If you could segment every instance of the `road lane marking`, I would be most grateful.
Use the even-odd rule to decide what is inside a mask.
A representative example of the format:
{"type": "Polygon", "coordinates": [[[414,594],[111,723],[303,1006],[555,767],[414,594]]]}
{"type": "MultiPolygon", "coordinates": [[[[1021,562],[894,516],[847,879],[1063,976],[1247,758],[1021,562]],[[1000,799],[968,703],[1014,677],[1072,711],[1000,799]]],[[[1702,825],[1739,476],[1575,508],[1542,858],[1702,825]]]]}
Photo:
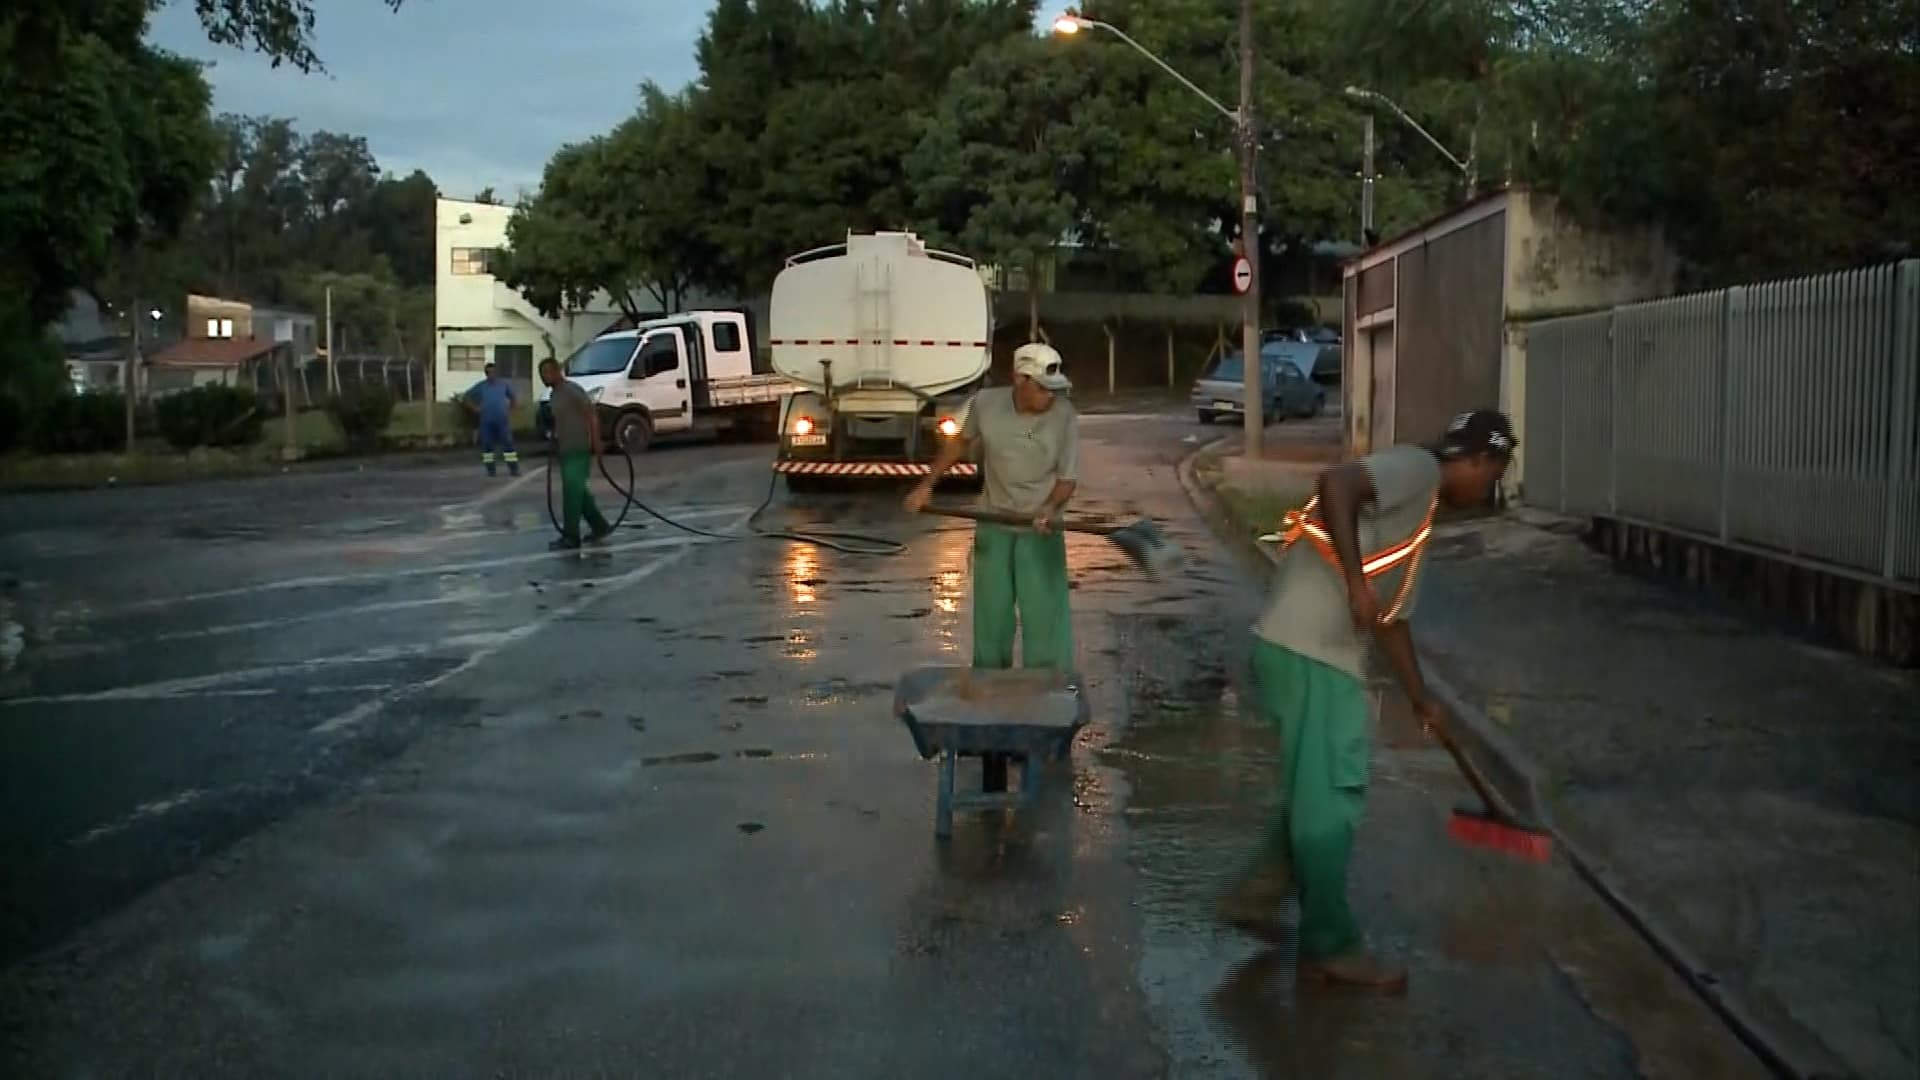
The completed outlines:
{"type": "Polygon", "coordinates": [[[71,841],[73,846],[85,846],[127,830],[147,819],[165,816],[202,800],[208,793],[200,788],[190,788],[162,798],[140,804],[129,814],[117,821],[94,828],[71,841]]]}
{"type": "MultiPolygon", "coordinates": [[[[316,734],[336,733],[374,716],[392,704],[470,671],[507,647],[530,638],[556,621],[571,617],[603,599],[678,563],[698,545],[689,543],[677,550],[617,577],[605,587],[592,590],[575,600],[499,636],[499,642],[476,649],[463,663],[417,683],[400,687],[318,724],[310,730],[316,734]]],[[[727,529],[731,531],[745,524],[753,512],[749,511],[740,515],[727,529]]]]}
{"type": "Polygon", "coordinates": [[[472,499],[442,504],[439,509],[444,513],[453,513],[478,510],[503,499],[536,478],[544,477],[548,470],[548,466],[544,464],[531,470],[484,494],[472,499]]]}
{"type": "MultiPolygon", "coordinates": [[[[543,549],[536,552],[386,571],[306,576],[133,602],[97,612],[102,615],[113,615],[264,592],[389,580],[408,577],[452,574],[503,566],[530,563],[565,557],[543,549]]],[[[716,542],[705,538],[675,535],[605,545],[589,550],[603,554],[716,542]]],[[[737,505],[697,508],[673,512],[668,515],[684,520],[708,518],[740,513],[745,507],[737,505]]]]}
{"type": "Polygon", "coordinates": [[[163,680],[102,690],[16,697],[0,700],[0,707],[188,697],[258,681],[296,675],[331,667],[385,663],[436,655],[451,650],[488,647],[508,636],[508,631],[459,635],[433,642],[381,647],[348,654],[309,658],[293,662],[163,680]]]}

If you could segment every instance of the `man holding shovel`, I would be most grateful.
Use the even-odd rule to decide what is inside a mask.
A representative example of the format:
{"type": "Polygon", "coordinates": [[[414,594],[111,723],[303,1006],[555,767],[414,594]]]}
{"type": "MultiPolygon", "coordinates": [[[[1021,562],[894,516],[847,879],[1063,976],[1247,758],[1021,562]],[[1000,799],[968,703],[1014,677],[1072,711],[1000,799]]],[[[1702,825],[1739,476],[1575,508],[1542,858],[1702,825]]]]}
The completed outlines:
{"type": "Polygon", "coordinates": [[[1279,538],[1284,547],[1265,612],[1256,626],[1253,662],[1257,708],[1279,730],[1282,744],[1282,795],[1263,843],[1247,871],[1218,902],[1220,919],[1262,939],[1275,935],[1278,906],[1296,884],[1300,899],[1299,969],[1303,978],[1390,993],[1404,990],[1407,974],[1368,955],[1346,897],[1347,870],[1368,779],[1368,713],[1364,667],[1369,644],[1377,641],[1424,727],[1445,732],[1445,713],[1426,691],[1409,631],[1424,551],[1439,505],[1466,507],[1487,502],[1516,446],[1509,420],[1496,410],[1480,410],[1456,417],[1436,447],[1396,446],[1324,472],[1307,506],[1288,514],[1279,538]]]}
{"type": "MultiPolygon", "coordinates": [[[[906,509],[916,513],[927,506],[940,477],[975,450],[986,472],[981,508],[1029,519],[1027,528],[984,522],[977,523],[973,553],[973,667],[988,669],[1012,668],[1016,627],[1020,635],[1023,667],[1071,671],[1074,665],[1065,540],[1055,523],[1078,485],[1077,413],[1064,396],[1071,388],[1057,351],[1043,343],[1029,343],[1015,351],[1012,386],[980,390],[970,405],[962,434],[942,447],[927,478],[906,497],[906,509]]],[[[1005,759],[994,755],[984,761],[989,789],[1004,787],[1005,759]]]]}

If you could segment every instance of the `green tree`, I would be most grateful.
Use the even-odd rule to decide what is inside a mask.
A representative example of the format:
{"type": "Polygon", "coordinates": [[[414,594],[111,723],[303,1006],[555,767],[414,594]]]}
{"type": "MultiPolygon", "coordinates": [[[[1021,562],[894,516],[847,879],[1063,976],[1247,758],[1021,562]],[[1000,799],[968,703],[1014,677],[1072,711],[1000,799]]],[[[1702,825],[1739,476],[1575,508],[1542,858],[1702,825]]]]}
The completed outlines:
{"type": "Polygon", "coordinates": [[[907,176],[928,231],[983,260],[1027,272],[1030,330],[1038,333],[1038,299],[1044,262],[1085,220],[1086,198],[1101,164],[1116,148],[1110,125],[1093,96],[1084,58],[1051,50],[1049,42],[1022,36],[983,52],[954,74],[907,162],[907,176]]]}
{"type": "Polygon", "coordinates": [[[704,272],[712,263],[710,184],[702,161],[706,140],[689,115],[687,100],[649,84],[642,87],[640,109],[608,135],[563,148],[547,166],[539,193],[521,203],[508,223],[509,246],[498,273],[540,310],[551,315],[585,307],[594,295],[603,291],[629,318],[640,318],[651,310],[678,311],[689,288],[705,282],[704,272]]]}
{"type": "Polygon", "coordinates": [[[815,6],[800,0],[719,0],[697,47],[702,75],[689,104],[704,138],[710,201],[706,230],[712,238],[712,284],[750,292],[765,288],[789,254],[842,238],[847,230],[901,226],[912,205],[902,186],[905,159],[919,140],[914,118],[929,110],[955,70],[984,48],[1015,34],[1029,33],[1037,9],[1034,0],[840,0],[815,6]]]}

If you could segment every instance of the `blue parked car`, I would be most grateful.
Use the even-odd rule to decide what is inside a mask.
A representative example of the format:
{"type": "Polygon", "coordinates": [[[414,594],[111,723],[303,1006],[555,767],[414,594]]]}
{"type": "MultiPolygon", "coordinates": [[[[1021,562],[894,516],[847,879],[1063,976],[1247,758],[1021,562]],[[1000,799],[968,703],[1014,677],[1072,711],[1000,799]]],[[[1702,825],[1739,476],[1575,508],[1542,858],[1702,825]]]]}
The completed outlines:
{"type": "MultiPolygon", "coordinates": [[[[1331,353],[1333,370],[1338,371],[1339,348],[1315,343],[1279,340],[1264,342],[1261,351],[1264,387],[1263,419],[1275,421],[1289,417],[1310,417],[1319,415],[1325,407],[1326,389],[1313,377],[1325,363],[1322,353],[1331,353]]],[[[1201,422],[1211,424],[1217,417],[1241,415],[1244,399],[1244,366],[1242,352],[1233,352],[1215,361],[1194,385],[1191,401],[1201,422]]]]}

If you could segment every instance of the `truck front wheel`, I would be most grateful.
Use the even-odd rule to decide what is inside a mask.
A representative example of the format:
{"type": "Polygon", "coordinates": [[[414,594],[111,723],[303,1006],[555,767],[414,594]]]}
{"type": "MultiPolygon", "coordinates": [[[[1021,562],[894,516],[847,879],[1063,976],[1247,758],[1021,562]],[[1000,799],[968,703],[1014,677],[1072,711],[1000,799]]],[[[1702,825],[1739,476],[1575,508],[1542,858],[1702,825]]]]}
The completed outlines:
{"type": "Polygon", "coordinates": [[[651,424],[645,415],[635,412],[629,412],[621,415],[614,425],[613,440],[615,447],[627,454],[634,455],[644,453],[650,445],[653,435],[651,424]]]}

